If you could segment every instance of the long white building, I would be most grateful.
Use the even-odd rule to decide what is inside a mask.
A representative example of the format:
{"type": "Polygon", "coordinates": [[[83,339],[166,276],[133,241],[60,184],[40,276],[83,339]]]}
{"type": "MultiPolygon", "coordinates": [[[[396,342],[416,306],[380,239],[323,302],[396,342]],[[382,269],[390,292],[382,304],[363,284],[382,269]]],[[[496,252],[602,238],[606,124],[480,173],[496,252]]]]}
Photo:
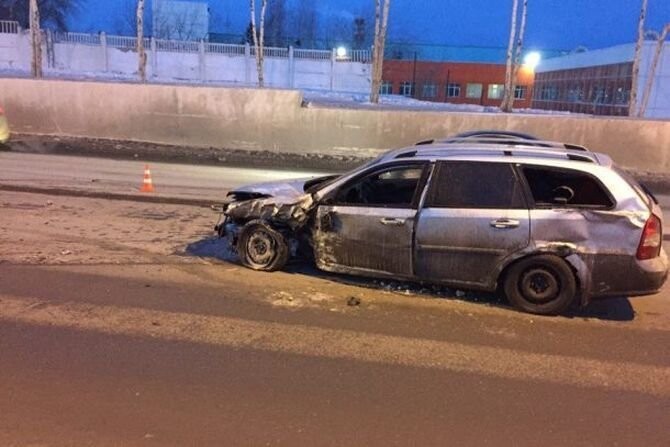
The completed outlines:
{"type": "MultiPolygon", "coordinates": [[[[587,50],[545,60],[536,68],[536,73],[533,98],[533,108],[559,110],[602,115],[628,115],[628,107],[632,82],[632,67],[634,58],[635,44],[631,43],[595,50],[587,50]]],[[[658,63],[644,116],[648,118],[670,119],[670,43],[666,42],[664,46],[658,63]]],[[[645,88],[656,49],[656,41],[646,41],[643,47],[638,83],[638,109],[642,102],[645,88]]]]}

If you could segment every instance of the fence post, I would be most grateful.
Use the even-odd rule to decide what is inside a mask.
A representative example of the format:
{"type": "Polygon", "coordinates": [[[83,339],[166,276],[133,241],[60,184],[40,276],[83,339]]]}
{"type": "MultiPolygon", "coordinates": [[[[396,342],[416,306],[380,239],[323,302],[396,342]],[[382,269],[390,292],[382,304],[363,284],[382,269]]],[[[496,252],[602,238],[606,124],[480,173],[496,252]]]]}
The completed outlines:
{"type": "Polygon", "coordinates": [[[250,47],[249,43],[247,41],[245,44],[245,84],[250,84],[250,72],[249,65],[251,56],[250,47]]]}
{"type": "Polygon", "coordinates": [[[205,44],[202,38],[199,42],[199,75],[200,81],[206,81],[206,59],[205,44]]]}
{"type": "Polygon", "coordinates": [[[333,48],[331,52],[331,59],[330,80],[330,91],[334,90],[335,67],[336,58],[337,52],[336,54],[336,49],[333,48]]]}
{"type": "Polygon", "coordinates": [[[100,35],[100,40],[103,58],[104,69],[104,73],[109,71],[109,63],[107,47],[107,37],[105,32],[101,32],[100,35]]]}
{"type": "Polygon", "coordinates": [[[290,89],[295,87],[295,66],[294,51],[293,46],[289,46],[288,53],[288,62],[289,68],[288,66],[289,85],[290,89]]]}
{"type": "Polygon", "coordinates": [[[151,64],[152,72],[151,76],[154,78],[157,77],[158,73],[158,54],[156,40],[153,36],[150,38],[151,58],[151,64]]]}

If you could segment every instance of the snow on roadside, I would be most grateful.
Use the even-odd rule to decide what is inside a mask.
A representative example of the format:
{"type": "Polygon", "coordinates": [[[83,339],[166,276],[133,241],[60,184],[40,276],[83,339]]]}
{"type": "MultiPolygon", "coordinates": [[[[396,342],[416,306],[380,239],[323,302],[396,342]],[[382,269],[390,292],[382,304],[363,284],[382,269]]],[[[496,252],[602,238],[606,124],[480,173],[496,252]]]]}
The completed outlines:
{"type": "MultiPolygon", "coordinates": [[[[369,102],[369,97],[368,93],[346,92],[334,92],[319,90],[304,89],[303,93],[305,102],[308,107],[313,105],[334,107],[394,110],[393,109],[407,110],[459,112],[474,113],[501,113],[499,107],[470,104],[460,104],[425,101],[399,95],[380,95],[380,104],[373,104],[369,102]]],[[[514,113],[550,115],[574,115],[569,112],[537,109],[515,109],[514,113]]]]}

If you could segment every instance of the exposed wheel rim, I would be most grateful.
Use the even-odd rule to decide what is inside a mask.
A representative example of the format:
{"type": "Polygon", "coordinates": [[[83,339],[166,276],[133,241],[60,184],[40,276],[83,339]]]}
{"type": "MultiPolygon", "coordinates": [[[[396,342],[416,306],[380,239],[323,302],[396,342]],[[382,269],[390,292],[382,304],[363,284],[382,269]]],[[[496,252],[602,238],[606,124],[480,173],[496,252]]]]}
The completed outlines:
{"type": "Polygon", "coordinates": [[[246,247],[246,251],[249,261],[256,265],[263,266],[269,265],[273,260],[276,255],[276,248],[274,238],[264,230],[257,230],[252,233],[247,240],[246,247]]]}
{"type": "Polygon", "coordinates": [[[519,288],[522,295],[529,301],[537,304],[541,304],[550,302],[558,297],[561,290],[560,281],[554,273],[545,268],[536,267],[526,270],[521,277],[519,283],[519,288]]]}

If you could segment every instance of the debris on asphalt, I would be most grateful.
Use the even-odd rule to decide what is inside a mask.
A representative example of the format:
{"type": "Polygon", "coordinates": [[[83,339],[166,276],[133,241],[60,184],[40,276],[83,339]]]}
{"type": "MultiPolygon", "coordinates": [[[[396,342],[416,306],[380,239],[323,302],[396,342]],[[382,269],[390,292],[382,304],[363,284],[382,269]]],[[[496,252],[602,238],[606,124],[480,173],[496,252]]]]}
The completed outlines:
{"type": "Polygon", "coordinates": [[[362,303],[361,302],[360,298],[353,296],[352,296],[348,298],[347,303],[348,306],[358,306],[362,303]]]}
{"type": "Polygon", "coordinates": [[[295,300],[294,296],[287,292],[282,291],[278,291],[271,294],[269,298],[272,304],[276,306],[297,307],[303,304],[300,300],[295,300]]]}
{"type": "Polygon", "coordinates": [[[323,302],[332,301],[333,297],[327,294],[319,292],[312,292],[314,293],[307,294],[305,294],[309,296],[309,300],[313,302],[323,302]]]}
{"type": "Polygon", "coordinates": [[[71,255],[73,251],[65,249],[67,250],[63,250],[59,253],[64,256],[71,255]]]}

